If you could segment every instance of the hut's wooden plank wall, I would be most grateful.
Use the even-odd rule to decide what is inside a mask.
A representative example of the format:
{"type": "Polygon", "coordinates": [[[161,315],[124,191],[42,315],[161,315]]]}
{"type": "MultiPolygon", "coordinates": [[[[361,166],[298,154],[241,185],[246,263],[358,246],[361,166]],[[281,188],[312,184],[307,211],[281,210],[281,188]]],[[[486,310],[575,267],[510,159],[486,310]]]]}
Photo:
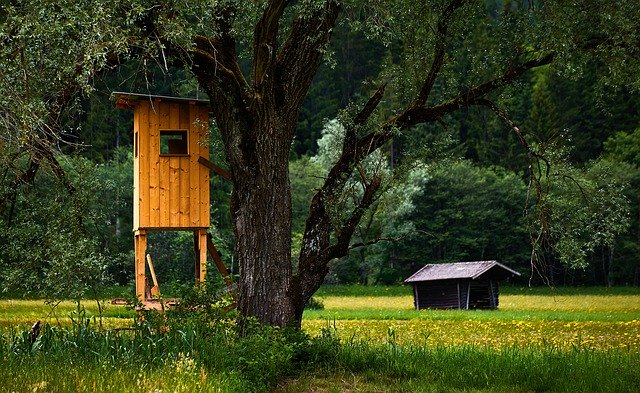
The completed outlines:
{"type": "Polygon", "coordinates": [[[203,141],[207,134],[208,107],[199,105],[170,102],[158,100],[140,100],[134,116],[135,150],[137,154],[134,158],[134,197],[140,202],[134,205],[134,229],[172,229],[205,228],[209,227],[209,169],[198,163],[198,157],[209,158],[208,146],[203,141]],[[161,154],[160,132],[165,130],[180,130],[187,131],[188,154],[161,154]]]}
{"type": "Polygon", "coordinates": [[[492,280],[486,281],[462,280],[438,280],[434,281],[426,281],[413,284],[414,288],[414,300],[416,309],[494,309],[498,307],[498,299],[499,291],[497,282],[492,280]]]}
{"type": "Polygon", "coordinates": [[[463,301],[466,297],[467,285],[459,285],[459,283],[447,281],[435,281],[427,283],[421,283],[414,286],[416,293],[415,299],[417,299],[417,309],[433,308],[437,309],[458,308],[465,308],[466,301],[462,304],[463,301]],[[459,292],[464,291],[464,293],[459,292]]]}

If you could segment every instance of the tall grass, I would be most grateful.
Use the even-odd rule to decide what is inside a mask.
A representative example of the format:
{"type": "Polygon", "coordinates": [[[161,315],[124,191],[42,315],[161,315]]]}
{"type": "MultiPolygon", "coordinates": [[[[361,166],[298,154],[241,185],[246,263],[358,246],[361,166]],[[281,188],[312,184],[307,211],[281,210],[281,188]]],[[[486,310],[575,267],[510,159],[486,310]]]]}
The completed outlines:
{"type": "MultiPolygon", "coordinates": [[[[452,392],[460,391],[490,392],[640,392],[640,355],[622,351],[594,351],[576,346],[572,351],[562,351],[552,347],[528,348],[506,347],[497,350],[467,345],[448,347],[443,346],[397,345],[391,333],[386,345],[377,345],[354,337],[334,347],[336,351],[323,362],[317,363],[314,371],[280,385],[278,393],[303,391],[328,392],[350,391],[355,392],[452,392]]],[[[337,340],[334,333],[327,334],[325,329],[322,340],[337,340]]]]}
{"type": "MultiPolygon", "coordinates": [[[[0,334],[0,391],[42,392],[150,392],[154,391],[199,392],[266,392],[275,389],[284,392],[312,391],[317,392],[445,392],[466,391],[491,392],[640,392],[640,350],[632,347],[595,349],[585,341],[593,329],[614,327],[603,340],[610,343],[614,338],[636,345],[633,337],[640,337],[640,325],[636,319],[629,319],[623,309],[610,311],[614,321],[565,321],[553,319],[558,311],[525,309],[477,312],[419,312],[394,308],[395,302],[406,297],[401,290],[379,288],[375,291],[357,289],[363,296],[345,296],[345,289],[338,295],[322,295],[326,310],[317,312],[367,312],[370,319],[338,320],[329,328],[325,319],[320,321],[324,328],[314,338],[297,331],[264,327],[247,322],[240,335],[234,316],[224,312],[224,308],[205,302],[164,313],[122,314],[132,323],[130,329],[99,329],[92,315],[82,308],[71,314],[69,324],[44,325],[38,338],[30,336],[28,329],[15,328],[0,334]],[[582,339],[564,346],[555,344],[551,336],[578,329],[582,339]],[[470,344],[475,338],[506,339],[510,333],[521,333],[522,341],[494,344],[470,344]],[[411,313],[415,317],[405,320],[377,320],[371,317],[373,312],[391,313],[411,313]],[[440,337],[461,337],[461,343],[442,345],[435,340],[440,337]],[[424,336],[426,344],[404,338],[413,333],[424,336]],[[548,318],[525,318],[526,313],[536,313],[550,313],[548,318]],[[389,306],[381,311],[368,306],[378,300],[389,306]],[[360,328],[359,332],[340,330],[348,324],[360,328]],[[534,345],[535,333],[548,338],[534,345]],[[381,339],[375,340],[370,337],[378,326],[381,339]]],[[[559,311],[568,318],[574,312],[595,316],[588,309],[559,311]]],[[[614,296],[631,296],[626,305],[633,308],[636,300],[631,293],[614,296]]]]}
{"type": "Polygon", "coordinates": [[[295,382],[284,385],[283,391],[304,391],[312,388],[304,382],[315,384],[314,391],[322,391],[322,385],[330,384],[326,391],[412,391],[581,392],[635,392],[640,390],[640,356],[622,351],[597,352],[578,348],[563,352],[553,348],[504,348],[497,350],[468,346],[447,347],[397,346],[391,333],[387,345],[374,345],[356,338],[341,343],[331,331],[311,340],[299,334],[277,329],[259,328],[243,337],[223,325],[201,329],[190,323],[179,329],[175,326],[164,332],[144,326],[133,331],[99,332],[86,323],[71,328],[46,327],[34,342],[27,332],[2,337],[0,348],[0,391],[111,392],[176,391],[267,392],[286,377],[295,382]],[[350,379],[361,380],[356,387],[347,384],[350,379]]]}
{"type": "Polygon", "coordinates": [[[200,318],[185,319],[178,323],[153,314],[147,314],[147,320],[139,322],[133,330],[100,331],[93,326],[89,319],[79,319],[70,327],[44,326],[39,336],[35,339],[26,331],[4,334],[0,341],[0,391],[53,391],[60,392],[93,391],[116,392],[165,390],[172,391],[266,391],[280,378],[293,368],[294,352],[304,346],[304,335],[299,337],[278,329],[250,325],[245,335],[240,336],[231,320],[200,318]]]}

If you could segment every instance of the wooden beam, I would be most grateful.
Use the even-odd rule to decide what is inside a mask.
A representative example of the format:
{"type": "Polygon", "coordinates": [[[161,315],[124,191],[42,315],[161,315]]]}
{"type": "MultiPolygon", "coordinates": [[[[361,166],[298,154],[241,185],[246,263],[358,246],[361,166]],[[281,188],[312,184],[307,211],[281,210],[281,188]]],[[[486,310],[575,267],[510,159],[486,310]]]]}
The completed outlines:
{"type": "Polygon", "coordinates": [[[207,245],[206,246],[207,240],[207,230],[202,228],[197,231],[198,232],[199,254],[198,266],[199,270],[198,276],[199,276],[198,282],[203,283],[205,282],[206,277],[207,245]]]}
{"type": "Polygon", "coordinates": [[[195,275],[196,282],[200,282],[200,257],[199,236],[199,231],[194,229],[193,233],[194,245],[194,253],[195,259],[194,263],[195,275]]]}
{"type": "Polygon", "coordinates": [[[151,274],[153,283],[153,287],[150,290],[152,297],[156,297],[156,298],[160,297],[160,292],[155,271],[150,254],[146,254],[146,260],[151,274]]]}
{"type": "Polygon", "coordinates": [[[134,244],[135,248],[135,273],[136,295],[140,301],[144,303],[146,300],[145,288],[146,284],[145,259],[147,244],[147,236],[145,230],[139,230],[135,232],[134,244]]]}
{"type": "Polygon", "coordinates": [[[227,286],[231,286],[233,283],[228,271],[226,267],[220,257],[220,255],[217,249],[212,241],[212,237],[211,234],[207,234],[207,248],[211,256],[215,263],[217,268],[222,276],[227,286]]]}
{"type": "Polygon", "coordinates": [[[214,172],[220,176],[227,180],[231,180],[231,173],[226,170],[218,166],[207,159],[203,157],[200,156],[198,159],[198,163],[205,166],[205,167],[209,168],[210,171],[214,172]]]}

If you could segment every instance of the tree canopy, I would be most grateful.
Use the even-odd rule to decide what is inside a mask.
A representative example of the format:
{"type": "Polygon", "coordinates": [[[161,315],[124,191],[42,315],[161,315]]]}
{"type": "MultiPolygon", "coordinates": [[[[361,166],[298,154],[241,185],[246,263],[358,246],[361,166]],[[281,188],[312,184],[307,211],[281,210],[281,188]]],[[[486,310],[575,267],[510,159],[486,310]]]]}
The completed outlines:
{"type": "MultiPolygon", "coordinates": [[[[379,201],[388,177],[364,169],[370,156],[389,146],[391,164],[408,167],[427,153],[418,147],[444,133],[458,133],[470,157],[497,157],[513,169],[518,156],[525,160],[525,180],[534,182],[540,199],[552,188],[543,186],[553,161],[547,157],[571,144],[570,131],[557,124],[566,114],[558,100],[581,95],[557,94],[555,80],[577,80],[589,73],[595,97],[585,103],[602,103],[610,91],[632,94],[640,87],[638,58],[640,9],[630,1],[424,1],[394,0],[363,2],[358,0],[248,1],[217,0],[182,2],[130,1],[42,2],[4,1],[2,8],[0,91],[3,166],[5,177],[0,195],[0,215],[11,217],[22,187],[33,183],[44,162],[75,202],[76,187],[57,157],[59,143],[83,143],[75,138],[83,100],[95,93],[96,80],[107,73],[120,72],[126,64],[140,71],[126,74],[148,89],[148,71],[155,68],[168,74],[173,67],[187,72],[211,101],[211,112],[232,177],[230,212],[239,272],[239,309],[241,314],[274,325],[299,325],[304,305],[325,279],[331,260],[346,256],[369,209],[379,201]],[[298,154],[313,150],[303,131],[318,125],[318,119],[307,115],[305,124],[298,121],[308,112],[336,113],[344,130],[340,151],[312,196],[297,255],[291,256],[293,222],[289,161],[293,147],[298,154]],[[319,101],[308,102],[314,88],[330,90],[322,110],[313,110],[319,101]],[[341,84],[326,78],[334,70],[352,69],[341,84]],[[512,136],[496,138],[487,131],[478,139],[473,133],[489,125],[493,134],[507,133],[512,136]],[[532,82],[529,71],[545,66],[546,70],[532,82]],[[533,116],[526,120],[527,102],[534,102],[533,116]],[[341,111],[326,109],[338,103],[346,105],[341,111]],[[526,86],[532,86],[534,94],[525,96],[526,86]],[[345,194],[350,194],[350,204],[343,204],[345,194]],[[368,64],[368,69],[356,69],[358,64],[368,64]],[[485,119],[483,124],[472,118],[476,115],[485,119]],[[498,153],[482,146],[481,139],[498,153]],[[354,178],[359,192],[352,193],[354,178]],[[343,87],[342,95],[331,91],[343,87]],[[506,154],[514,158],[507,164],[506,154]]],[[[541,208],[543,230],[549,233],[545,221],[553,216],[541,208]]],[[[76,207],[78,227],[87,225],[76,207]]]]}

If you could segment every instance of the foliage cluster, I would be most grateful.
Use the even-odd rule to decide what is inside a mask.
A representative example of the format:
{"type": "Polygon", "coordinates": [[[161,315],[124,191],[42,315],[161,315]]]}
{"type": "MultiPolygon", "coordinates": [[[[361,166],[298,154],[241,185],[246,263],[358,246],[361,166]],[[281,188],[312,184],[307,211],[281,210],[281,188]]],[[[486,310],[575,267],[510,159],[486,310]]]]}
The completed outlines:
{"type": "Polygon", "coordinates": [[[62,185],[51,171],[39,170],[37,182],[32,186],[24,187],[12,204],[9,215],[1,220],[0,231],[0,266],[3,290],[19,291],[25,295],[33,293],[53,299],[66,299],[97,298],[100,290],[117,278],[122,279],[129,256],[129,240],[124,244],[121,234],[128,231],[127,216],[121,213],[131,208],[130,184],[131,176],[130,162],[126,156],[111,161],[107,164],[97,165],[82,157],[72,157],[60,155],[58,159],[77,190],[73,196],[67,194],[62,185]]]}

